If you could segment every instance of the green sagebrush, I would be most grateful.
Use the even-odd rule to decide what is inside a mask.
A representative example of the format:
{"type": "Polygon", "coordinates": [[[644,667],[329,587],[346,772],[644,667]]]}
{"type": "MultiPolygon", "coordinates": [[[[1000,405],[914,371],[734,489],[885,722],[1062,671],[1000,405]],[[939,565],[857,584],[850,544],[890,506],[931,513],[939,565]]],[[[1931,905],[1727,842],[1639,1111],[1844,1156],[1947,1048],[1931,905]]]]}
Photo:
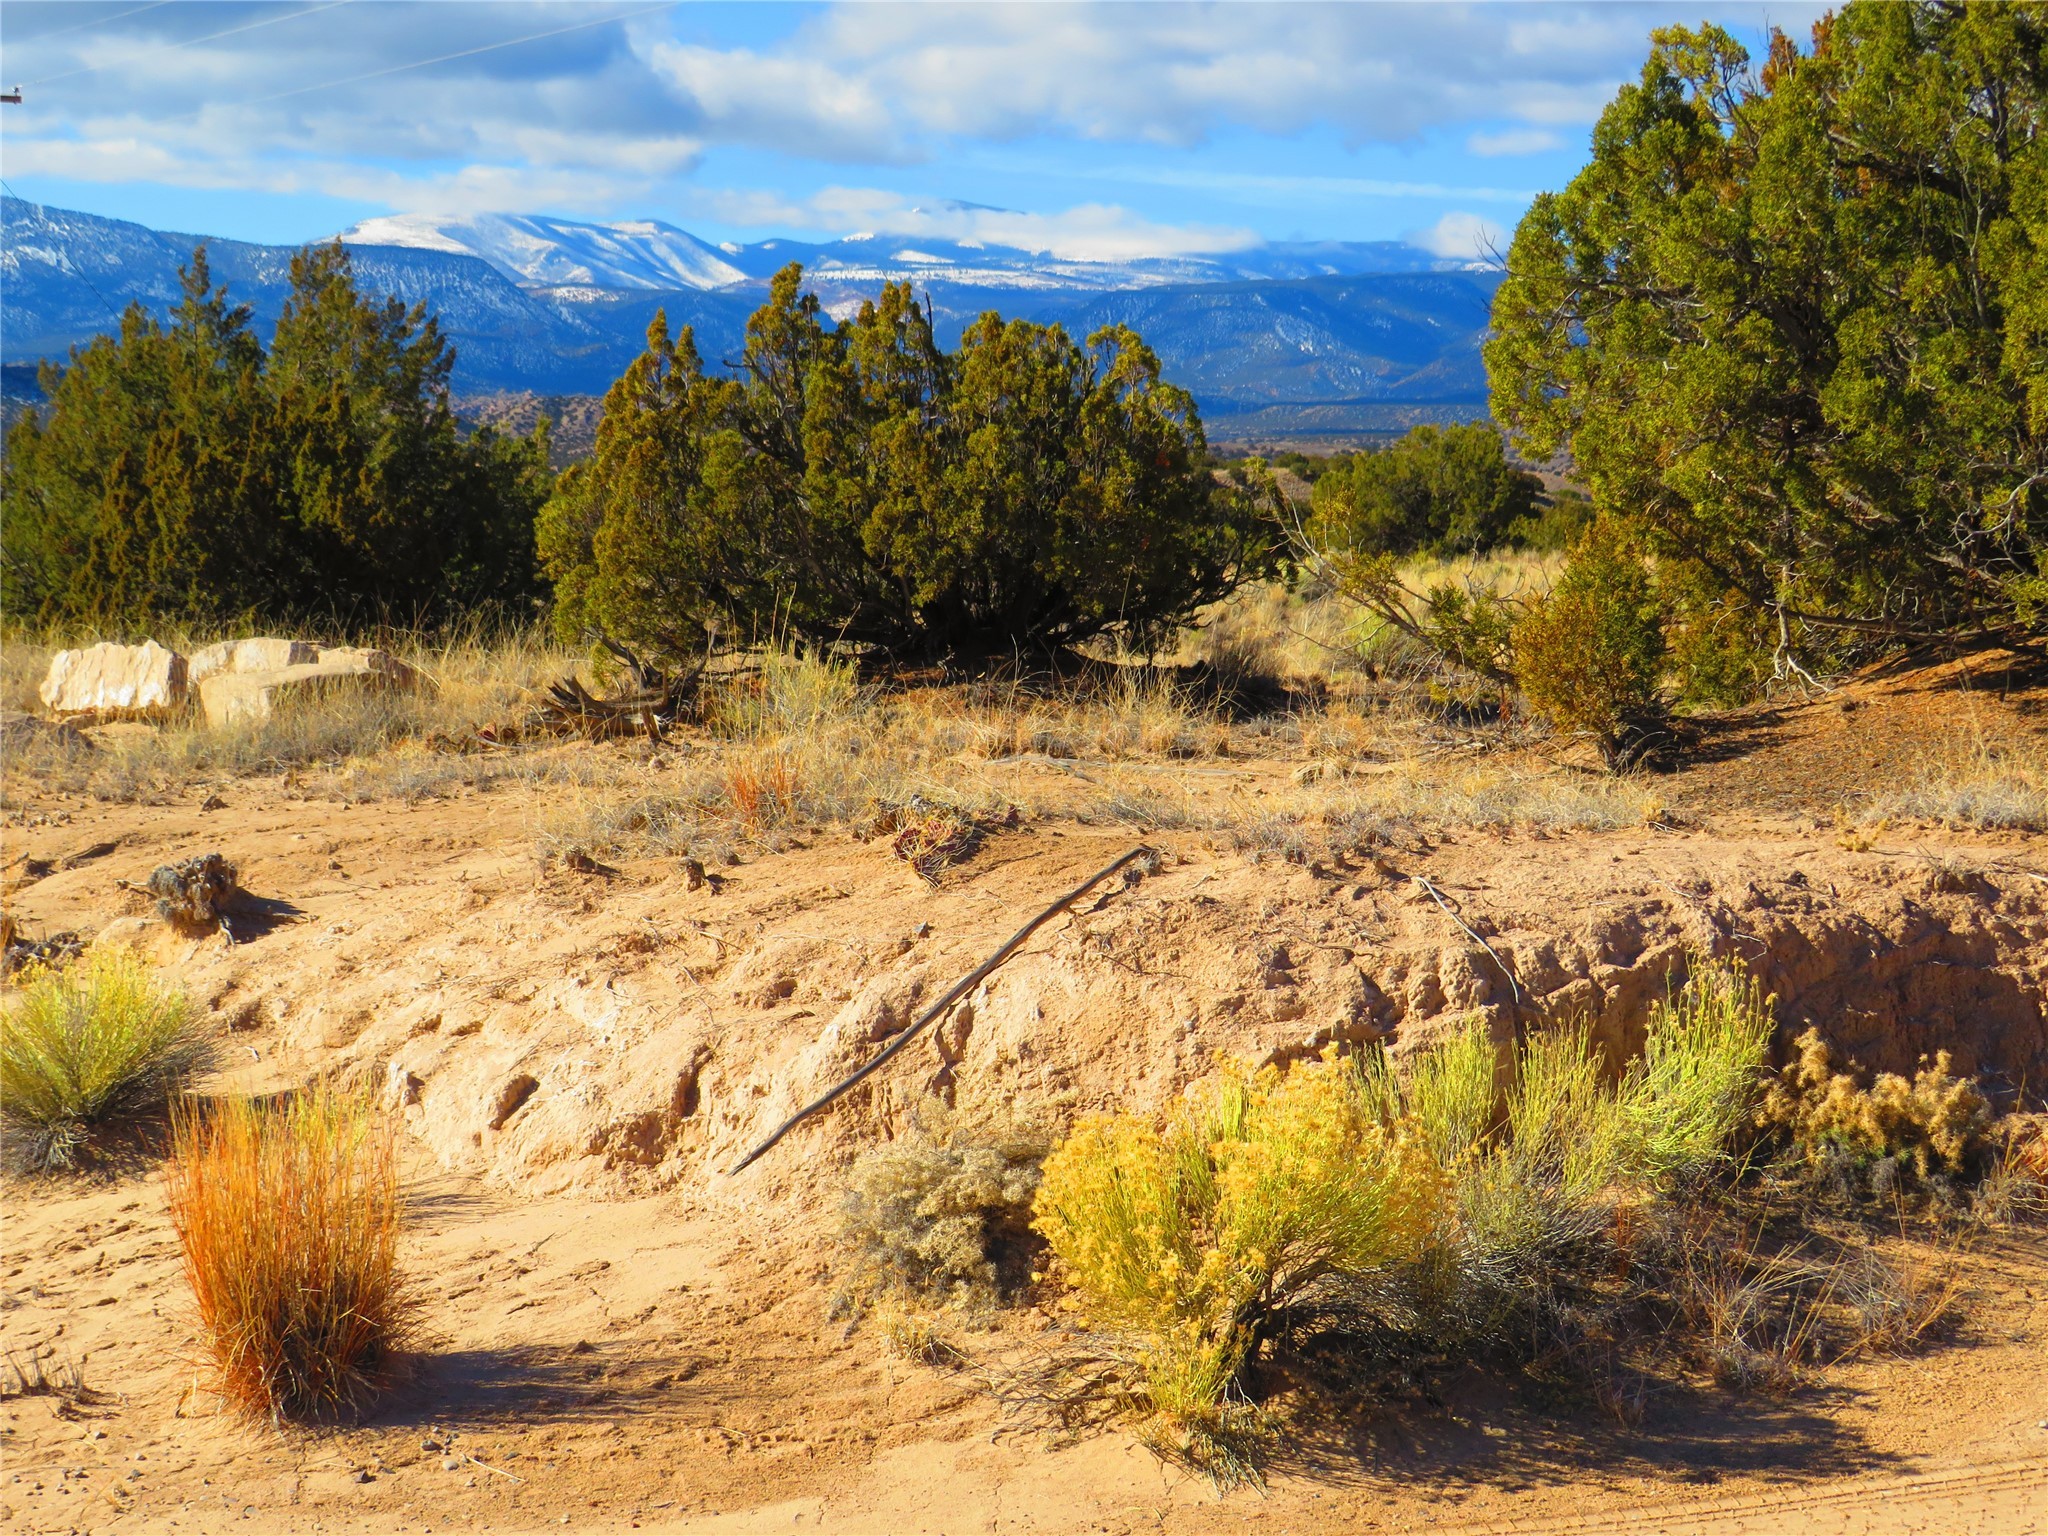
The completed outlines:
{"type": "Polygon", "coordinates": [[[1286,1334],[1291,1318],[1382,1310],[1381,1324],[1453,1346],[1488,1334],[1540,1292],[1544,1271],[1610,1228],[1625,1207],[1674,1195],[1722,1166],[1757,1097],[1771,1024],[1770,1003],[1738,965],[1698,960],[1686,985],[1650,1010],[1642,1056],[1616,1077],[1579,1021],[1535,1031],[1511,1054],[1496,1046],[1483,1019],[1473,1019],[1397,1067],[1376,1049],[1253,1074],[1237,1069],[1161,1116],[1115,1115],[1084,1122],[1046,1161],[1036,1221],[1091,1318],[1136,1339],[1143,1403],[1179,1439],[1175,1449],[1212,1469],[1236,1467],[1254,1418],[1236,1390],[1242,1370],[1263,1343],[1286,1334]]]}
{"type": "Polygon", "coordinates": [[[170,1093],[211,1061],[211,1043],[198,1029],[187,997],[160,984],[145,963],[126,951],[107,948],[62,969],[44,969],[28,976],[19,996],[0,1015],[0,1123],[8,1133],[8,1161],[29,1168],[65,1167],[75,1163],[94,1133],[127,1119],[164,1109],[170,1093]]]}

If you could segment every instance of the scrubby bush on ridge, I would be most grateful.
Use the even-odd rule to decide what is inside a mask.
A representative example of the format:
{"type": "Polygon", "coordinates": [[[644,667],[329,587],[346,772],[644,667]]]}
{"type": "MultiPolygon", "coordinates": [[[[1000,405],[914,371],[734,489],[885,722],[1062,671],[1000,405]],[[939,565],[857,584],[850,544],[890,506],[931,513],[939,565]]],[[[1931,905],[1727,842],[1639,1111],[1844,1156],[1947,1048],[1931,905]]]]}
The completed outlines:
{"type": "MultiPolygon", "coordinates": [[[[1675,620],[1658,570],[1648,563],[1637,529],[1624,519],[1602,514],[1585,526],[1550,591],[1509,596],[1493,581],[1433,581],[1422,594],[1412,590],[1394,555],[1317,544],[1311,534],[1297,537],[1297,552],[1342,596],[1366,609],[1378,622],[1405,636],[1444,667],[1523,694],[1532,710],[1564,734],[1587,738],[1609,767],[1629,766],[1658,735],[1668,712],[1666,624],[1675,620]]],[[[1710,655],[1728,676],[1737,663],[1730,642],[1722,640],[1724,653],[1697,639],[1683,657],[1689,665],[1710,655]]]]}
{"type": "Polygon", "coordinates": [[[567,637],[593,626],[672,658],[701,649],[707,629],[752,638],[791,632],[814,642],[856,642],[899,655],[991,657],[1071,645],[1105,633],[1148,644],[1268,565],[1276,531],[1254,497],[1212,475],[1193,398],[1162,380],[1157,359],[1129,329],[1110,326],[1078,346],[1058,328],[984,314],[948,354],[906,284],[889,284],[851,320],[832,327],[794,264],[776,275],[770,299],[751,319],[737,377],[707,376],[688,328],[673,339],[657,314],[645,352],[607,394],[595,458],[566,477],[538,523],[541,559],[557,588],[558,622],[567,637]]]}
{"type": "Polygon", "coordinates": [[[1553,590],[1527,604],[1514,623],[1511,646],[1515,677],[1535,711],[1564,731],[1589,737],[1610,767],[1625,764],[1643,738],[1654,731],[1662,710],[1663,667],[1666,653],[1661,611],[1651,574],[1625,524],[1601,517],[1582,535],[1553,590]]]}
{"type": "Polygon", "coordinates": [[[1386,446],[1332,459],[1313,483],[1311,534],[1321,545],[1371,553],[1448,555],[1492,548],[1512,539],[1518,528],[1533,530],[1536,498],[1541,486],[1536,476],[1509,465],[1499,433],[1486,421],[1449,426],[1420,425],[1386,446]]]}

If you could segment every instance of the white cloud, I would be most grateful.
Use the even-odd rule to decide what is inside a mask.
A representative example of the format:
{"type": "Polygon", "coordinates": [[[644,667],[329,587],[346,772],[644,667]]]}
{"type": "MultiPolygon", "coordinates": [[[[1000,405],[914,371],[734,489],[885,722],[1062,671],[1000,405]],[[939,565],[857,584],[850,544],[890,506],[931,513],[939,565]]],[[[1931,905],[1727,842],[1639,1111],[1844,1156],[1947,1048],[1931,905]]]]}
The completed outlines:
{"type": "Polygon", "coordinates": [[[657,43],[646,52],[654,71],[672,85],[719,138],[774,147],[825,160],[879,161],[901,158],[904,152],[890,108],[868,80],[838,72],[823,60],[657,43]]]}
{"type": "Polygon", "coordinates": [[[1543,128],[1513,128],[1495,132],[1475,132],[1466,139],[1466,148],[1473,154],[1484,157],[1521,156],[1541,153],[1563,147],[1565,141],[1560,134],[1543,128]]]}
{"type": "MultiPolygon", "coordinates": [[[[1588,125],[1641,63],[1651,28],[1677,19],[1668,4],[1560,0],[1555,3],[1191,4],[991,4],[937,1],[840,5],[786,43],[785,50],[866,85],[905,125],[929,133],[1002,139],[1053,132],[1088,139],[1192,145],[1229,126],[1285,135],[1315,125],[1332,125],[1355,144],[1404,141],[1427,130],[1478,120],[1556,127],[1588,125]]],[[[1772,19],[1797,34],[1823,7],[1806,2],[1772,8],[1739,2],[1712,7],[1719,16],[1755,25],[1772,19]]]]}
{"type": "Polygon", "coordinates": [[[484,164],[423,172],[309,158],[278,162],[247,158],[181,156],[162,145],[110,136],[87,141],[10,139],[7,170],[16,177],[43,175],[111,185],[143,181],[195,189],[251,191],[282,195],[318,194],[384,205],[398,211],[466,216],[532,206],[598,215],[650,191],[650,183],[571,170],[484,164]]]}
{"type": "Polygon", "coordinates": [[[834,236],[856,229],[905,238],[921,237],[1015,247],[1076,261],[1119,261],[1246,249],[1259,243],[1259,237],[1248,229],[1207,225],[1176,225],[1147,220],[1118,205],[1086,203],[1052,214],[1010,211],[954,202],[919,204],[891,191],[835,185],[800,199],[762,191],[712,191],[702,195],[700,206],[723,221],[738,225],[791,227],[834,236]]]}
{"type": "Polygon", "coordinates": [[[1452,212],[1446,214],[1432,225],[1408,236],[1410,242],[1442,258],[1466,260],[1492,260],[1504,253],[1508,242],[1508,232],[1500,225],[1477,214],[1466,212],[1452,212]]]}
{"type": "MultiPolygon", "coordinates": [[[[740,145],[815,164],[920,163],[963,141],[1192,146],[1229,131],[1284,136],[1322,128],[1356,147],[1488,123],[1467,142],[1473,155],[1525,154],[1575,139],[1641,62],[1648,29],[1675,14],[1662,4],[1543,0],[1523,4],[961,3],[831,5],[779,37],[719,44],[692,7],[633,14],[614,26],[584,3],[318,5],[206,42],[240,12],[204,5],[158,6],[71,31],[65,9],[9,0],[9,67],[28,83],[28,104],[8,110],[8,171],[194,186],[320,190],[415,209],[455,197],[464,211],[570,210],[600,212],[677,187],[711,152],[740,145]]],[[[1044,216],[1040,239],[1105,250],[1237,237],[1235,231],[1152,224],[1106,201],[1044,216]]],[[[1727,0],[1714,13],[1798,28],[1818,6],[1727,0]]],[[[1293,164],[1276,152],[1271,188],[1247,200],[1286,198],[1293,164]]],[[[1511,202],[1506,190],[1446,188],[1448,202],[1511,202]]],[[[808,200],[821,218],[835,196],[859,203],[863,195],[836,189],[808,200]]],[[[1078,176],[1102,157],[1067,149],[1078,176]]],[[[1360,176],[1356,188],[1428,186],[1360,176]]]]}

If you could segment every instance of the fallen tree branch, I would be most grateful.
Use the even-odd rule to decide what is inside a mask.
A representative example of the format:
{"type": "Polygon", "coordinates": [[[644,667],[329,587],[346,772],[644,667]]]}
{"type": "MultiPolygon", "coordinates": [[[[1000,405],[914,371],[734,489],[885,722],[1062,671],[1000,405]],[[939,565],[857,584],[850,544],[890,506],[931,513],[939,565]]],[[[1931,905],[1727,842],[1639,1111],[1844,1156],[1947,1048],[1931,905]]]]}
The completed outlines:
{"type": "Polygon", "coordinates": [[[872,1059],[785,1121],[728,1172],[728,1177],[737,1175],[770,1150],[795,1127],[823,1109],[880,1068],[929,1025],[1009,958],[1035,931],[1115,873],[1141,859],[1158,856],[1153,848],[1140,844],[1040,911],[986,960],[955,985],[879,1051],[872,1059]]]}
{"type": "Polygon", "coordinates": [[[1425,875],[1413,874],[1406,877],[1422,886],[1445,914],[1486,951],[1506,978],[1515,1001],[1520,1002],[1519,986],[1513,973],[1493,947],[1452,909],[1434,884],[1425,875]]]}

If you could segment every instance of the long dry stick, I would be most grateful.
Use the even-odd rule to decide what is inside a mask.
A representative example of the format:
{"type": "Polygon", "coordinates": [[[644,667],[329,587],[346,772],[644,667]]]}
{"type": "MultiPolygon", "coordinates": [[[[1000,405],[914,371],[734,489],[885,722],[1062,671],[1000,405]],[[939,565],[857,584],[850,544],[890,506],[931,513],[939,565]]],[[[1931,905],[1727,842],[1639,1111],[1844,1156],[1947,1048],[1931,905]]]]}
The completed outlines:
{"type": "Polygon", "coordinates": [[[775,1146],[787,1133],[875,1072],[930,1024],[1010,957],[1036,930],[1119,870],[1155,851],[1142,843],[1094,874],[1035,915],[984,962],[958,982],[869,1061],[788,1119],[727,1173],[729,1177],[737,1175],[775,1146]]]}
{"type": "Polygon", "coordinates": [[[1407,877],[1421,885],[1445,914],[1488,953],[1508,982],[1515,1001],[1520,1002],[1519,986],[1513,973],[1492,946],[1454,911],[1434,884],[1426,877],[1419,874],[1413,874],[1407,877]]]}

